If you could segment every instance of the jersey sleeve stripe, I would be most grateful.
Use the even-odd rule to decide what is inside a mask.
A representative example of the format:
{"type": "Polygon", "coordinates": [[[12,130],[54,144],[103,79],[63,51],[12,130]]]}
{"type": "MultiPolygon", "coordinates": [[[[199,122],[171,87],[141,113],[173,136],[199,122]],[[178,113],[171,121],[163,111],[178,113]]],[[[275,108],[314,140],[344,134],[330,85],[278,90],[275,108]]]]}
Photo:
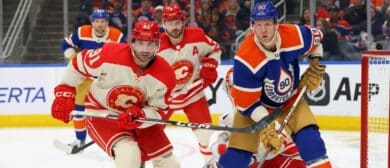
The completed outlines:
{"type": "Polygon", "coordinates": [[[319,38],[321,42],[323,38],[323,33],[319,30],[317,31],[311,31],[311,39],[310,43],[311,41],[310,47],[306,53],[304,54],[306,54],[310,53],[314,51],[318,45],[319,44],[315,44],[315,40],[312,39],[320,37],[319,38]]]}
{"type": "Polygon", "coordinates": [[[288,40],[282,40],[280,51],[286,52],[301,49],[304,47],[304,40],[302,36],[302,32],[300,30],[298,26],[294,25],[293,27],[296,32],[299,32],[297,33],[289,33],[285,35],[288,36],[288,40]]]}
{"type": "Polygon", "coordinates": [[[90,109],[99,110],[103,110],[107,108],[105,108],[97,101],[93,95],[89,92],[87,95],[87,99],[85,103],[86,108],[90,109]]]}
{"type": "Polygon", "coordinates": [[[86,73],[86,71],[83,65],[83,60],[84,62],[82,54],[84,52],[80,52],[82,53],[79,53],[77,57],[74,58],[76,59],[75,62],[76,62],[75,65],[76,70],[85,75],[86,73]]]}
{"type": "Polygon", "coordinates": [[[240,111],[244,111],[248,109],[251,106],[258,101],[261,95],[261,87],[260,90],[253,92],[244,91],[240,88],[234,85],[231,91],[231,94],[234,100],[235,104],[240,111]]]}
{"type": "Polygon", "coordinates": [[[73,34],[69,35],[69,36],[65,38],[66,43],[67,43],[71,46],[75,48],[78,48],[78,46],[77,46],[73,43],[72,38],[73,34]]]}

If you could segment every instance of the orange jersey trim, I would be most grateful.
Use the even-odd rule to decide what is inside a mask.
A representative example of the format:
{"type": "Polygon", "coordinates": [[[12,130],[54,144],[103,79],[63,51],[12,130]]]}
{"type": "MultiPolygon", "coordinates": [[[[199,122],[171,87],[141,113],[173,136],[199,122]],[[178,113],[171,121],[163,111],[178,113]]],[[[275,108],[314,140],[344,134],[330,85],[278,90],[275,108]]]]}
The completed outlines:
{"type": "Polygon", "coordinates": [[[80,38],[92,38],[92,25],[84,25],[79,28],[79,32],[80,38]]]}
{"type": "Polygon", "coordinates": [[[297,29],[299,29],[297,26],[289,24],[280,24],[278,30],[279,33],[281,38],[281,43],[280,48],[289,48],[299,46],[303,46],[303,40],[301,36],[301,32],[297,29]]]}
{"type": "Polygon", "coordinates": [[[260,98],[261,94],[261,90],[259,91],[254,92],[250,92],[242,91],[238,89],[235,87],[234,86],[231,90],[231,94],[234,100],[234,102],[239,110],[244,110],[248,108],[260,98]],[[236,98],[238,99],[235,99],[236,98]]]}
{"type": "Polygon", "coordinates": [[[261,62],[265,61],[266,57],[264,53],[259,49],[254,40],[255,36],[253,32],[252,33],[251,32],[242,43],[238,51],[237,50],[236,58],[248,66],[248,68],[256,69],[261,63],[261,62]]]}
{"type": "MultiPolygon", "coordinates": [[[[92,25],[84,25],[80,27],[78,31],[79,31],[80,40],[81,39],[92,39],[92,29],[93,29],[92,25]]],[[[108,34],[107,39],[110,39],[111,41],[120,42],[120,40],[122,36],[122,32],[119,30],[115,28],[110,26],[108,29],[108,34]]]]}

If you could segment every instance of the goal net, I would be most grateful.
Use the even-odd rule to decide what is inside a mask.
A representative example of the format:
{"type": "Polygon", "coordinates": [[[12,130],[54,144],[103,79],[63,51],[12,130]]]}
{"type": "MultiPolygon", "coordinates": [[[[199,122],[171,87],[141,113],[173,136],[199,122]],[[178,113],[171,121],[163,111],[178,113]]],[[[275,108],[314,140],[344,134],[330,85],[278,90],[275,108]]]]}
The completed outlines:
{"type": "Polygon", "coordinates": [[[390,146],[389,132],[390,96],[390,51],[368,51],[362,53],[361,74],[361,168],[389,167],[390,160],[389,156],[390,146]]]}

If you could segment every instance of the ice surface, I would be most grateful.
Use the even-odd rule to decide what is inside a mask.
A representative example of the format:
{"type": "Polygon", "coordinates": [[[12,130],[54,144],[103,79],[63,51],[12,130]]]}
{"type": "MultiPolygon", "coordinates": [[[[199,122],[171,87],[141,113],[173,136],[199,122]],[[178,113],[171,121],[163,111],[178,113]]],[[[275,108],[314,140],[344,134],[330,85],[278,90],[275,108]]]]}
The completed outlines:
{"type": "MultiPolygon", "coordinates": [[[[99,148],[94,144],[81,153],[74,155],[68,155],[54,148],[53,143],[54,139],[58,139],[64,142],[72,142],[74,135],[73,128],[2,128],[0,131],[0,168],[91,168],[114,168],[113,161],[99,148]]],[[[328,154],[335,168],[351,168],[360,167],[360,158],[359,160],[360,151],[359,147],[360,143],[360,139],[359,132],[322,131],[322,135],[326,143],[328,150],[328,154]]],[[[175,128],[169,127],[166,131],[174,146],[174,152],[184,168],[201,168],[204,164],[201,156],[198,151],[195,138],[189,128],[175,128]]],[[[378,167],[386,167],[386,157],[378,157],[377,161],[378,167]]],[[[377,147],[375,153],[379,156],[384,155],[386,148],[382,147],[377,147]]],[[[152,167],[148,163],[146,167],[152,167]]]]}

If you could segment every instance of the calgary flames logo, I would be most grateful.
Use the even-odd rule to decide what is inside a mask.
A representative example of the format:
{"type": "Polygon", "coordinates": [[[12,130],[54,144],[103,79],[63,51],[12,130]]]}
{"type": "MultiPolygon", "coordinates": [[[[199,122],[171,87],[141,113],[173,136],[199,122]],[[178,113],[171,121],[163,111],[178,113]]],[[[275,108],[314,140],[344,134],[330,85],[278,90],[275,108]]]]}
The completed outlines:
{"type": "Polygon", "coordinates": [[[194,67],[192,63],[190,61],[186,60],[181,60],[176,62],[172,65],[172,69],[173,68],[176,78],[177,85],[183,84],[190,80],[193,75],[194,67]]]}
{"type": "Polygon", "coordinates": [[[119,111],[124,111],[130,107],[134,105],[141,105],[145,98],[143,91],[138,88],[125,85],[121,85],[116,87],[109,91],[107,95],[107,100],[109,107],[110,107],[119,111]]]}

